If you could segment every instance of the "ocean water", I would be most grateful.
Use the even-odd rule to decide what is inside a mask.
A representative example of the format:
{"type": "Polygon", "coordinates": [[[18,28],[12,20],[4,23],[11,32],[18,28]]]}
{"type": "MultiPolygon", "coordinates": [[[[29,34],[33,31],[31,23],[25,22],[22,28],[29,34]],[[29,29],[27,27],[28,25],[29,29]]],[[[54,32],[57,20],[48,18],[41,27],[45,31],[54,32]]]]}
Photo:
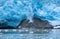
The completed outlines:
{"type": "MultiPolygon", "coordinates": [[[[41,29],[41,30],[35,30],[35,29],[21,29],[19,30],[18,28],[17,31],[16,30],[13,30],[13,31],[12,30],[11,31],[9,30],[7,31],[6,29],[5,32],[2,32],[0,31],[0,39],[60,39],[60,29],[41,29]],[[12,32],[15,32],[12,34],[12,32]],[[36,31],[38,31],[36,32],[36,31]],[[12,31],[12,32],[11,32],[12,31]],[[18,31],[18,32],[17,32],[18,31]],[[9,33],[8,33],[9,32],[9,33]]],[[[3,31],[3,30],[2,31],[3,31]]]]}

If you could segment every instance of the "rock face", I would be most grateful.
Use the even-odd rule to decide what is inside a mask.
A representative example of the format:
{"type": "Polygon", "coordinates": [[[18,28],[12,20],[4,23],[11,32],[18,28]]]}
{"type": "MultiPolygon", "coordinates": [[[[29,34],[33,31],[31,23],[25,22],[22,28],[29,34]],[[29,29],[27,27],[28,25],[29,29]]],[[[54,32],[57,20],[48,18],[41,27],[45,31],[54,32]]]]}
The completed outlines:
{"type": "Polygon", "coordinates": [[[21,21],[21,23],[16,27],[8,26],[4,24],[5,25],[1,24],[0,25],[1,26],[0,29],[17,29],[28,28],[28,29],[32,28],[33,30],[33,28],[38,29],[52,29],[53,27],[54,26],[50,25],[48,21],[44,21],[40,19],[36,18],[33,18],[33,22],[28,22],[30,21],[26,19],[21,21]]]}
{"type": "Polygon", "coordinates": [[[33,18],[33,22],[31,23],[30,24],[28,19],[27,21],[26,19],[21,22],[22,23],[18,25],[18,28],[31,28],[42,29],[50,29],[54,27],[48,23],[50,22],[46,21],[42,21],[42,20],[37,18],[33,18]]]}

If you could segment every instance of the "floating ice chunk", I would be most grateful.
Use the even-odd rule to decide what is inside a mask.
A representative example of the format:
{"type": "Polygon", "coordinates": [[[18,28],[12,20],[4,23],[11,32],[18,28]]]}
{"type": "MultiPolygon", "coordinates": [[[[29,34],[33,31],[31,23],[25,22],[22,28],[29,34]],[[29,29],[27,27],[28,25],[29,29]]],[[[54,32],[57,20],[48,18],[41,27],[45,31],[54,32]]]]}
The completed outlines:
{"type": "Polygon", "coordinates": [[[56,26],[54,27],[55,29],[60,28],[60,26],[56,26]]]}
{"type": "Polygon", "coordinates": [[[32,34],[35,32],[31,31],[28,33],[32,34]]]}
{"type": "Polygon", "coordinates": [[[54,21],[49,21],[51,25],[56,26],[56,25],[60,25],[60,20],[52,20],[54,21]]]}
{"type": "Polygon", "coordinates": [[[22,34],[20,34],[20,36],[25,36],[22,34]]]}
{"type": "Polygon", "coordinates": [[[6,32],[8,32],[8,29],[3,30],[6,32]]]}
{"type": "Polygon", "coordinates": [[[28,32],[28,29],[24,30],[27,32],[28,32]]]}
{"type": "Polygon", "coordinates": [[[2,31],[0,28],[0,33],[2,31]]]}
{"type": "Polygon", "coordinates": [[[12,30],[16,32],[18,30],[14,29],[12,30]]]}

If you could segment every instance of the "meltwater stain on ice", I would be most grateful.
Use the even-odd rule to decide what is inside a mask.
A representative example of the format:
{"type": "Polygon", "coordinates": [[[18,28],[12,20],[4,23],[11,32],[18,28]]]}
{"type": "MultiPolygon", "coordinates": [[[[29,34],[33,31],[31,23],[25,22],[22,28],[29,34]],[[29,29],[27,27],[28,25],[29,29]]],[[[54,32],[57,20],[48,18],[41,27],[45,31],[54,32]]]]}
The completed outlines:
{"type": "Polygon", "coordinates": [[[60,24],[60,0],[33,0],[35,1],[31,0],[1,0],[0,3],[0,23],[1,25],[5,25],[14,27],[18,26],[21,22],[21,21],[25,19],[30,20],[29,23],[34,21],[31,19],[35,18],[33,17],[38,18],[44,21],[47,20],[50,24],[51,25],[53,26],[60,25],[59,22],[60,24]],[[55,21],[55,25],[54,23],[55,21]]]}

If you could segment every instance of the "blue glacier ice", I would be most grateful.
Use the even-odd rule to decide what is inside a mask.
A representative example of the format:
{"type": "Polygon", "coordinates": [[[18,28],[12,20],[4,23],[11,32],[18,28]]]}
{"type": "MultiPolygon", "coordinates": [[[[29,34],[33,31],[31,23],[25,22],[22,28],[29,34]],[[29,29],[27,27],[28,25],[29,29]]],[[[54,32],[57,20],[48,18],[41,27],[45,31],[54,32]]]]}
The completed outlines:
{"type": "Polygon", "coordinates": [[[31,21],[29,22],[33,22],[32,18],[35,17],[36,17],[43,20],[47,20],[51,25],[55,26],[56,25],[60,25],[60,0],[0,0],[0,24],[5,23],[6,25],[16,27],[18,24],[19,26],[19,22],[20,24],[23,19],[27,19],[31,21]]]}

